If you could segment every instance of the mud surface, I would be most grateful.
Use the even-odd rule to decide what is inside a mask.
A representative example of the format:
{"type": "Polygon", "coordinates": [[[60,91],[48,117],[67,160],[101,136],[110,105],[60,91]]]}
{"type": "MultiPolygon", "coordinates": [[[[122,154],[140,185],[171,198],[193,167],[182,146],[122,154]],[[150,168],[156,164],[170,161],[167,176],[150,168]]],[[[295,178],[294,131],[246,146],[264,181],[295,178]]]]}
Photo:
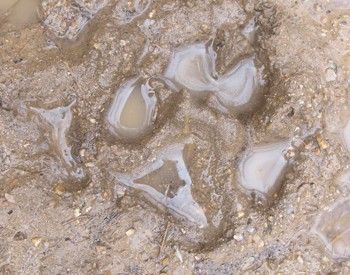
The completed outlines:
{"type": "Polygon", "coordinates": [[[350,272],[349,208],[350,182],[350,103],[348,97],[350,82],[350,3],[346,0],[281,1],[217,0],[194,1],[140,0],[6,1],[0,5],[0,274],[214,274],[251,273],[272,274],[350,272]]]}

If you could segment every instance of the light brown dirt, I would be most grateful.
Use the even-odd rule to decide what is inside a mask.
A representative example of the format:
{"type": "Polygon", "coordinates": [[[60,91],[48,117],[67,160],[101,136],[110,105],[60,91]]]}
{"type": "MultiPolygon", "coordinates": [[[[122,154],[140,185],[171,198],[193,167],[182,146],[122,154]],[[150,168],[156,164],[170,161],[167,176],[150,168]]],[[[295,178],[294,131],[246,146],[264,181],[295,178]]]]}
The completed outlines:
{"type": "Polygon", "coordinates": [[[63,1],[44,0],[38,7],[38,21],[15,25],[9,18],[11,10],[0,12],[0,274],[216,274],[259,273],[263,274],[320,273],[350,273],[349,260],[335,260],[312,230],[316,217],[338,200],[348,196],[349,189],[338,183],[337,178],[350,164],[349,153],[337,133],[349,116],[348,100],[350,65],[350,7],[347,0],[275,1],[226,0],[170,1],[83,0],[63,1]],[[194,102],[186,90],[175,94],[159,84],[159,116],[151,133],[136,144],[126,144],[117,140],[109,133],[105,123],[105,116],[117,88],[132,76],[153,77],[162,75],[174,49],[196,42],[205,42],[212,39],[217,55],[216,71],[226,73],[241,57],[254,53],[264,65],[268,82],[263,100],[254,112],[246,115],[225,115],[212,109],[204,102],[194,102]],[[121,185],[114,177],[115,172],[127,172],[155,158],[162,147],[181,141],[187,137],[193,138],[195,146],[187,151],[186,159],[193,182],[193,196],[204,209],[211,224],[207,229],[200,229],[157,208],[140,193],[121,185]],[[264,206],[259,205],[243,192],[237,181],[237,164],[246,146],[286,138],[293,139],[293,163],[284,178],[281,190],[264,206]],[[75,99],[72,124],[67,135],[75,160],[86,171],[87,177],[80,181],[64,176],[64,168],[52,144],[50,129],[30,107],[53,108],[67,105],[75,99]],[[251,44],[240,32],[251,19],[255,19],[258,26],[256,41],[251,44]],[[209,170],[208,185],[204,184],[203,170],[209,170]]]}

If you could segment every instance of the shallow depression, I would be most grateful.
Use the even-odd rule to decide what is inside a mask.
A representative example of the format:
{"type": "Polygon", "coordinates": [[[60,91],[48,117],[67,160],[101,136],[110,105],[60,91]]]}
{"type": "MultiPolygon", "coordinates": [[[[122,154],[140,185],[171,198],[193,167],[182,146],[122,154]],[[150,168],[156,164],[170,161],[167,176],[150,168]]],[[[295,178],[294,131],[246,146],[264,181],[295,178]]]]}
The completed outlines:
{"type": "Polygon", "coordinates": [[[81,181],[85,176],[83,169],[79,166],[75,160],[72,155],[71,148],[67,142],[67,133],[71,125],[73,117],[71,109],[75,102],[74,100],[72,103],[67,106],[50,109],[34,108],[33,106],[31,109],[40,115],[40,116],[49,127],[51,131],[51,144],[58,156],[62,161],[68,177],[73,177],[81,181]]]}
{"type": "Polygon", "coordinates": [[[214,73],[215,59],[215,54],[210,45],[202,44],[195,44],[184,48],[176,50],[173,55],[168,67],[165,73],[165,77],[170,79],[180,88],[185,87],[200,97],[204,92],[216,91],[217,84],[214,73]]]}
{"type": "Polygon", "coordinates": [[[264,77],[264,66],[256,67],[256,57],[252,56],[247,58],[242,58],[229,72],[222,76],[218,75],[215,68],[216,54],[212,46],[212,42],[195,44],[176,50],[173,55],[164,76],[175,83],[178,89],[185,88],[189,90],[189,92],[197,97],[204,98],[210,95],[214,96],[211,106],[225,113],[253,111],[256,106],[262,98],[263,94],[263,88],[265,84],[264,77]]]}
{"type": "Polygon", "coordinates": [[[148,81],[144,82],[137,78],[135,78],[128,81],[119,88],[111,105],[107,115],[107,121],[108,127],[113,134],[119,138],[128,141],[142,138],[142,136],[152,129],[153,122],[155,121],[157,109],[157,99],[155,94],[149,85],[148,81]]]}
{"type": "Polygon", "coordinates": [[[280,187],[281,182],[289,162],[284,156],[289,146],[289,142],[284,141],[282,142],[253,146],[252,148],[248,149],[240,163],[239,168],[240,178],[240,182],[243,188],[250,192],[256,193],[258,196],[262,196],[263,199],[269,199],[280,187]]]}
{"type": "Polygon", "coordinates": [[[191,192],[192,180],[183,157],[183,151],[187,143],[170,145],[161,151],[155,161],[138,168],[135,170],[125,174],[114,174],[116,180],[125,185],[142,191],[146,194],[150,201],[163,208],[170,211],[175,215],[181,218],[184,218],[202,228],[203,227],[207,226],[207,219],[201,207],[194,200],[191,192]],[[170,162],[171,166],[175,166],[175,171],[168,167],[170,162]],[[176,181],[183,182],[174,187],[176,181]],[[174,190],[170,194],[170,187],[174,190]],[[139,182],[146,182],[144,184],[139,182]]]}
{"type": "Polygon", "coordinates": [[[348,198],[333,204],[330,209],[319,216],[314,226],[313,230],[320,238],[323,242],[325,244],[326,248],[333,258],[340,260],[343,259],[349,259],[350,257],[350,199],[348,198]]]}

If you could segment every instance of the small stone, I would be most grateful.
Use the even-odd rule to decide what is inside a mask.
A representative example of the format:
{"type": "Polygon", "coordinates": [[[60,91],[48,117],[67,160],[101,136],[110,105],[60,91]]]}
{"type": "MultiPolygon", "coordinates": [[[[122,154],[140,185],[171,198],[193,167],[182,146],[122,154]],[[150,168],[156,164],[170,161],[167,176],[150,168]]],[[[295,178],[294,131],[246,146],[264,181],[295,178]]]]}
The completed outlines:
{"type": "Polygon", "coordinates": [[[208,25],[206,24],[202,24],[200,28],[201,28],[201,31],[205,33],[209,32],[209,30],[210,30],[208,25]]]}
{"type": "Polygon", "coordinates": [[[322,135],[317,135],[316,139],[320,148],[321,149],[323,150],[329,147],[329,145],[325,139],[324,139],[322,135]]]}
{"type": "Polygon", "coordinates": [[[336,80],[337,76],[336,71],[332,68],[327,68],[325,78],[327,82],[331,82],[336,80]]]}
{"type": "Polygon", "coordinates": [[[324,256],[322,259],[323,262],[329,262],[329,261],[328,257],[324,256]]]}
{"type": "Polygon", "coordinates": [[[6,200],[11,203],[15,204],[16,202],[14,198],[15,197],[7,193],[5,193],[5,195],[4,195],[6,200]]]}
{"type": "Polygon", "coordinates": [[[96,119],[92,118],[90,118],[89,121],[93,124],[97,123],[96,122],[96,119]]]}
{"type": "Polygon", "coordinates": [[[180,262],[183,263],[183,258],[181,253],[178,247],[176,245],[175,247],[176,253],[175,253],[180,262]]]}
{"type": "Polygon", "coordinates": [[[35,247],[38,247],[40,244],[42,240],[40,237],[33,237],[31,240],[35,247]]]}
{"type": "Polygon", "coordinates": [[[75,217],[79,217],[81,214],[81,210],[78,208],[77,207],[74,211],[74,215],[75,217]]]}
{"type": "Polygon", "coordinates": [[[135,233],[135,229],[132,228],[126,231],[126,235],[129,237],[133,235],[135,233]]]}
{"type": "Polygon", "coordinates": [[[236,234],[238,235],[234,235],[233,237],[237,242],[238,240],[238,242],[243,240],[243,238],[242,234],[236,234]]]}
{"type": "Polygon", "coordinates": [[[90,168],[93,167],[94,167],[94,163],[90,162],[88,162],[88,164],[87,162],[85,166],[90,168]]]}
{"type": "Polygon", "coordinates": [[[152,10],[149,14],[149,18],[153,18],[155,14],[155,10],[152,10]]]}
{"type": "Polygon", "coordinates": [[[247,230],[250,234],[254,233],[256,231],[254,227],[248,227],[247,230]]]}
{"type": "Polygon", "coordinates": [[[300,264],[303,264],[304,262],[302,257],[300,255],[299,257],[298,255],[297,260],[300,264]]]}
{"type": "Polygon", "coordinates": [[[123,197],[125,194],[125,188],[121,187],[120,188],[116,187],[116,193],[118,197],[123,197]]]}
{"type": "Polygon", "coordinates": [[[245,216],[245,213],[242,211],[238,212],[238,216],[237,214],[238,218],[241,218],[245,216]]]}
{"type": "Polygon", "coordinates": [[[170,258],[166,257],[162,259],[161,263],[164,267],[165,266],[169,265],[169,259],[170,258]]]}
{"type": "Polygon", "coordinates": [[[101,44],[99,43],[95,43],[93,46],[94,48],[99,50],[100,48],[101,50],[101,44]]]}

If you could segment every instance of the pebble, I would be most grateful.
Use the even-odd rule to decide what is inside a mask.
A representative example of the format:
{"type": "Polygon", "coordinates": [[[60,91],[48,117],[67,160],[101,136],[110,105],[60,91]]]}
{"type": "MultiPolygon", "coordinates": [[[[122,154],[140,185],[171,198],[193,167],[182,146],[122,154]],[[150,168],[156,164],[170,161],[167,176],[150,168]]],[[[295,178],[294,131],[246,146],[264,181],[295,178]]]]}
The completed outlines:
{"type": "Polygon", "coordinates": [[[300,264],[303,264],[304,262],[302,257],[300,255],[299,257],[298,255],[297,260],[300,264]]]}
{"type": "Polygon", "coordinates": [[[176,253],[175,253],[180,262],[183,263],[183,258],[181,253],[178,247],[176,245],[175,247],[176,253]]]}
{"type": "Polygon", "coordinates": [[[118,197],[123,197],[125,194],[125,188],[118,186],[115,188],[115,193],[116,193],[118,197]]]}
{"type": "Polygon", "coordinates": [[[237,242],[238,240],[238,242],[243,240],[243,238],[242,234],[236,234],[238,235],[234,235],[233,237],[237,242]]]}
{"type": "Polygon", "coordinates": [[[242,211],[238,212],[238,216],[237,214],[238,218],[241,218],[245,216],[245,213],[242,211]]]}
{"type": "Polygon", "coordinates": [[[11,203],[15,204],[16,202],[14,198],[15,197],[7,193],[5,193],[5,195],[4,195],[6,200],[11,203]]]}
{"type": "Polygon", "coordinates": [[[254,227],[248,227],[247,230],[250,234],[254,233],[256,231],[254,227]]]}
{"type": "Polygon", "coordinates": [[[322,135],[317,135],[316,139],[320,148],[323,150],[329,147],[329,145],[325,139],[324,139],[322,135]]]}
{"type": "Polygon", "coordinates": [[[325,77],[326,81],[327,82],[331,82],[336,80],[337,76],[336,72],[335,71],[333,68],[327,68],[325,77]]]}
{"type": "Polygon", "coordinates": [[[120,45],[122,46],[126,46],[126,45],[128,41],[122,40],[120,40],[120,45]]]}
{"type": "Polygon", "coordinates": [[[99,50],[100,48],[101,50],[101,44],[99,43],[95,43],[93,46],[94,48],[99,50]]]}
{"type": "Polygon", "coordinates": [[[133,235],[135,233],[135,229],[131,228],[132,229],[127,230],[125,234],[129,237],[133,235]]]}
{"type": "Polygon", "coordinates": [[[79,217],[81,214],[81,210],[78,208],[77,207],[74,211],[74,215],[75,217],[79,217]]]}
{"type": "Polygon", "coordinates": [[[93,167],[94,167],[94,163],[90,162],[88,162],[88,164],[87,162],[85,166],[90,168],[93,167]]]}
{"type": "Polygon", "coordinates": [[[329,262],[329,261],[328,257],[324,256],[322,259],[323,262],[329,262]]]}
{"type": "Polygon", "coordinates": [[[153,18],[155,14],[155,10],[152,10],[149,14],[149,18],[153,18]]]}
{"type": "Polygon", "coordinates": [[[37,237],[33,237],[31,240],[35,247],[38,247],[40,244],[42,240],[41,238],[37,237]]]}
{"type": "Polygon", "coordinates": [[[161,263],[164,267],[165,266],[169,265],[169,258],[168,257],[164,257],[166,258],[162,259],[161,263]]]}

